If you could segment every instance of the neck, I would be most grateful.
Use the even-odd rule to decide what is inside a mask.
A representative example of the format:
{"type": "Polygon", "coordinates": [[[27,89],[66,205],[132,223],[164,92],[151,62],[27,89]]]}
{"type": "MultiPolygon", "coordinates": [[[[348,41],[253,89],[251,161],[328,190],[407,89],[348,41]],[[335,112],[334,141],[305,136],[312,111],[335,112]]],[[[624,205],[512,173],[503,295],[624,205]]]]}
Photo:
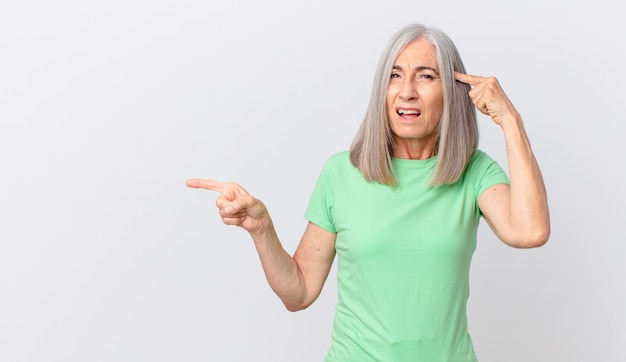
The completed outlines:
{"type": "Polygon", "coordinates": [[[409,140],[396,140],[393,150],[393,157],[398,158],[404,159],[419,160],[423,160],[428,159],[437,155],[438,151],[438,141],[433,140],[432,142],[422,143],[409,142],[409,140]]]}

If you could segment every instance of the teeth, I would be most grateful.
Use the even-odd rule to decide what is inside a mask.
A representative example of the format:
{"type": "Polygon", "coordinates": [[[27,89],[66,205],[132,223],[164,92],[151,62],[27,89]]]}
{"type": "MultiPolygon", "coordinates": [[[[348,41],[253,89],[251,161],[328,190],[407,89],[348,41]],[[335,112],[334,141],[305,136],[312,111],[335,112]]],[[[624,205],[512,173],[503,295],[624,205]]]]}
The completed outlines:
{"type": "Polygon", "coordinates": [[[417,115],[418,113],[418,111],[416,110],[400,110],[399,109],[398,114],[402,115],[409,114],[413,114],[417,115]]]}

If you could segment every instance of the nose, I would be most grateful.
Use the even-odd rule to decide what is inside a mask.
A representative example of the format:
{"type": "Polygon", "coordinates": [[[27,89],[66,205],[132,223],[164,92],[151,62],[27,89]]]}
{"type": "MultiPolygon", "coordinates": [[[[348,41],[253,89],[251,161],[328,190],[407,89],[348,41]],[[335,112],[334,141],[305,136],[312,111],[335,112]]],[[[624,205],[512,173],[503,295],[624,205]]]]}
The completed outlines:
{"type": "Polygon", "coordinates": [[[417,93],[417,84],[410,77],[406,77],[403,81],[399,96],[402,100],[407,101],[416,99],[418,94],[417,93]]]}

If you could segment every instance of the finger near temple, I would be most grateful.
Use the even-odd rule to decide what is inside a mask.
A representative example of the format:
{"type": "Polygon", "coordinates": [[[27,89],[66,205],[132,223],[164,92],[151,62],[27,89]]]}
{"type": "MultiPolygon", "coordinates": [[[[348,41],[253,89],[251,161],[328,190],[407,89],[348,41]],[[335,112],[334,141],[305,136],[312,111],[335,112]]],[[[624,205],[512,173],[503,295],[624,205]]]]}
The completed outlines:
{"type": "Polygon", "coordinates": [[[191,188],[200,188],[220,192],[224,191],[224,183],[217,181],[212,180],[195,178],[190,179],[186,180],[185,185],[191,188]]]}
{"type": "Polygon", "coordinates": [[[483,81],[484,78],[479,76],[472,75],[458,72],[455,72],[455,79],[461,82],[466,83],[472,85],[476,85],[483,81]]]}

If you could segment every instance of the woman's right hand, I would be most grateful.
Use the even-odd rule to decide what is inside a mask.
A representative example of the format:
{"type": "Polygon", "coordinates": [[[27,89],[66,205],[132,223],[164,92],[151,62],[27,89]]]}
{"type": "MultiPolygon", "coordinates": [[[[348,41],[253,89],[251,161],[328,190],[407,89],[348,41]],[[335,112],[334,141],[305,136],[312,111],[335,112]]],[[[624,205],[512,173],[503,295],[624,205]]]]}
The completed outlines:
{"type": "Polygon", "coordinates": [[[221,217],[224,223],[228,225],[234,225],[242,227],[252,235],[264,233],[271,222],[265,205],[259,200],[250,195],[246,190],[236,183],[228,183],[211,180],[193,178],[186,181],[186,185],[191,188],[197,188],[215,191],[220,193],[216,202],[221,217]]]}
{"type": "Polygon", "coordinates": [[[261,201],[253,197],[237,183],[225,183],[211,180],[199,179],[190,179],[185,182],[188,187],[216,191],[220,193],[216,203],[224,224],[240,226],[249,232],[254,241],[267,279],[272,288],[290,311],[300,310],[309,306],[319,295],[331,268],[334,259],[336,234],[309,222],[296,251],[293,257],[286,252],[279,240],[266,207],[261,201]]]}

